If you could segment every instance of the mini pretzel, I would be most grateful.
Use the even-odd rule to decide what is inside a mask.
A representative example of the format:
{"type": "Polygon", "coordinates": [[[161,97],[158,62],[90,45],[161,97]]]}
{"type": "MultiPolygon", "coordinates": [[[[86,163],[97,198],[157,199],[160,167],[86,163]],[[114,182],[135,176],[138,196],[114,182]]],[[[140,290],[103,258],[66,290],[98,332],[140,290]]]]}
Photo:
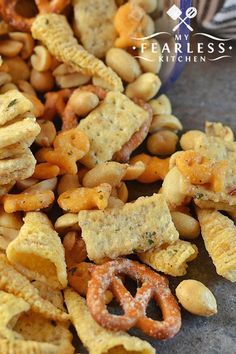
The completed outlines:
{"type": "Polygon", "coordinates": [[[72,90],[68,89],[64,89],[56,92],[48,92],[45,96],[45,100],[46,98],[44,113],[41,119],[48,120],[53,120],[58,114],[61,118],[66,107],[66,104],[69,98],[72,93],[72,90]]]}
{"type": "Polygon", "coordinates": [[[218,192],[222,190],[224,182],[225,172],[227,165],[226,161],[213,162],[207,157],[199,154],[192,150],[189,150],[177,155],[176,160],[176,165],[179,170],[185,177],[189,179],[192,184],[201,185],[205,184],[209,184],[213,185],[214,191],[218,192]]]}
{"type": "Polygon", "coordinates": [[[92,278],[89,284],[87,294],[87,303],[90,311],[93,317],[101,326],[111,330],[119,331],[122,330],[126,331],[135,326],[140,329],[146,334],[157,339],[167,339],[172,337],[177,334],[181,326],[181,317],[180,310],[177,303],[168,286],[167,280],[153,271],[148,267],[127,259],[120,259],[108,262],[100,266],[96,266],[92,272],[92,278]],[[120,304],[124,311],[124,315],[119,316],[110,314],[105,306],[104,293],[108,288],[112,291],[113,295],[120,304]],[[143,282],[142,286],[138,288],[134,298],[125,287],[122,282],[117,276],[122,273],[129,275],[132,279],[143,282]],[[146,309],[149,302],[152,297],[162,310],[163,317],[163,321],[155,321],[146,316],[146,309]]]}
{"type": "MultiPolygon", "coordinates": [[[[21,15],[16,12],[16,7],[19,0],[1,0],[1,6],[0,11],[3,18],[8,24],[22,32],[30,32],[30,30],[34,20],[34,18],[27,18],[21,15]]],[[[59,13],[63,11],[66,6],[70,3],[70,0],[34,0],[37,6],[40,13],[59,13]]]]}
{"type": "MultiPolygon", "coordinates": [[[[77,116],[72,107],[70,103],[70,98],[61,116],[63,124],[62,126],[62,130],[66,130],[74,128],[78,125],[77,116]]],[[[87,85],[81,87],[74,91],[74,92],[79,91],[85,91],[93,93],[98,96],[99,100],[104,100],[106,96],[106,91],[103,89],[97,86],[91,85],[87,85]]]]}
{"type": "Polygon", "coordinates": [[[88,153],[90,146],[89,141],[86,135],[81,131],[77,129],[72,129],[70,130],[59,133],[55,139],[53,144],[54,146],[54,150],[45,151],[44,156],[47,161],[54,165],[58,166],[62,169],[64,173],[73,174],[77,174],[78,170],[76,162],[88,153]]]}

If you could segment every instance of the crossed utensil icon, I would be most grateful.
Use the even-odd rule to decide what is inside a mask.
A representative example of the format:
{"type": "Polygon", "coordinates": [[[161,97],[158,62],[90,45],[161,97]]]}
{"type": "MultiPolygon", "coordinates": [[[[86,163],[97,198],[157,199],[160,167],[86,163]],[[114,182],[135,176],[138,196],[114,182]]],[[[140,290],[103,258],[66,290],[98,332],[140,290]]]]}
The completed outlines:
{"type": "Polygon", "coordinates": [[[179,23],[173,28],[173,30],[174,32],[178,30],[182,23],[184,23],[189,30],[193,32],[193,28],[186,22],[187,19],[191,19],[197,16],[197,9],[194,7],[190,7],[186,10],[185,17],[186,18],[181,18],[182,12],[178,6],[174,5],[167,11],[167,15],[173,19],[174,20],[180,19],[179,23]]]}

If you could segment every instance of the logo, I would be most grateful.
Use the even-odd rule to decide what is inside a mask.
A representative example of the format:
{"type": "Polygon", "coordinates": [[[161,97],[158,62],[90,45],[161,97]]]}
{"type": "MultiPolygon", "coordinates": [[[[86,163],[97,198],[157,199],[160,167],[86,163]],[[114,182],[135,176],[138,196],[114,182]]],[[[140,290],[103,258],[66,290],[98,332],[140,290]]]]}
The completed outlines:
{"type": "MultiPolygon", "coordinates": [[[[157,32],[149,36],[138,38],[132,38],[141,42],[140,46],[139,55],[135,57],[148,61],[154,61],[157,59],[150,59],[143,55],[147,50],[159,54],[158,58],[159,62],[165,63],[166,62],[182,62],[180,63],[189,62],[198,62],[217,61],[226,58],[231,58],[232,45],[227,43],[233,39],[220,38],[207,33],[201,32],[194,33],[194,29],[191,25],[191,19],[195,18],[198,12],[195,7],[190,7],[186,10],[182,10],[178,6],[174,5],[165,13],[175,22],[172,32],[157,32]],[[191,41],[191,35],[194,37],[200,37],[193,47],[191,41]],[[160,44],[158,44],[154,41],[147,41],[156,38],[160,44]],[[208,41],[199,39],[206,37],[208,41]],[[186,27],[190,31],[186,34],[186,27]],[[185,31],[182,30],[182,26],[185,26],[185,31]],[[169,40],[165,39],[169,36],[169,40]],[[173,46],[173,38],[175,43],[173,46]]],[[[157,22],[157,28],[158,26],[158,20],[157,22]]]]}
{"type": "Polygon", "coordinates": [[[197,10],[195,7],[191,7],[186,10],[185,17],[184,19],[181,18],[182,12],[176,5],[174,5],[167,11],[167,15],[174,20],[180,19],[180,22],[173,28],[173,32],[176,32],[182,24],[186,24],[184,25],[191,31],[193,31],[193,28],[185,21],[188,19],[192,19],[196,17],[197,15],[197,10]]]}

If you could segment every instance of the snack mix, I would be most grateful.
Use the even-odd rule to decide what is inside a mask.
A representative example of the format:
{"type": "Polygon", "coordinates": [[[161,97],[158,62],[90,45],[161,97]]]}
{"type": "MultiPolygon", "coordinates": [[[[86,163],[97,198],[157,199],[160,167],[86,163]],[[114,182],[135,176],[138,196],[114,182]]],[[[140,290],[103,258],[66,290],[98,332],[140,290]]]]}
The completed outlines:
{"type": "Polygon", "coordinates": [[[173,115],[170,101],[165,94],[158,95],[161,85],[158,75],[161,68],[159,60],[160,53],[147,50],[144,58],[140,58],[140,45],[144,40],[146,49],[153,43],[159,44],[154,38],[143,40],[156,32],[152,14],[156,10],[157,0],[72,0],[32,1],[0,0],[0,49],[0,310],[0,354],[70,354],[76,351],[72,343],[73,336],[70,330],[73,324],[79,338],[90,354],[121,353],[155,354],[155,350],[146,340],[130,335],[127,331],[135,326],[147,336],[159,340],[173,338],[181,328],[181,305],[194,315],[209,316],[217,313],[217,305],[213,294],[202,283],[192,280],[181,282],[176,290],[177,299],[170,289],[168,278],[182,276],[187,273],[188,264],[198,256],[198,249],[194,241],[201,233],[207,251],[218,274],[232,282],[236,281],[236,194],[236,144],[232,130],[220,123],[206,122],[205,131],[192,130],[180,135],[183,127],[179,119],[173,115]],[[150,196],[143,195],[134,201],[128,196],[132,185],[137,183],[148,184],[155,183],[155,193],[150,196]],[[161,309],[163,320],[153,320],[145,313],[151,298],[161,309]],[[123,315],[110,314],[107,304],[116,300],[123,309],[123,315]],[[132,296],[125,285],[128,277],[138,283],[136,295],[132,296]]]}

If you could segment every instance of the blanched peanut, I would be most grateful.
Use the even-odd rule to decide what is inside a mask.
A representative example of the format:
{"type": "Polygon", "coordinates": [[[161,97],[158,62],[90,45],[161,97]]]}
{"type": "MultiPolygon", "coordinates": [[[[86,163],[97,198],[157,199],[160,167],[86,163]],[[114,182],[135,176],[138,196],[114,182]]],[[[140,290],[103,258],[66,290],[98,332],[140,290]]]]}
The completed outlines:
{"type": "Polygon", "coordinates": [[[31,62],[33,69],[34,69],[39,72],[44,72],[50,70],[52,63],[52,57],[48,49],[43,46],[36,46],[34,49],[34,53],[36,53],[31,56],[31,62]]]}
{"type": "Polygon", "coordinates": [[[145,164],[141,161],[137,161],[134,165],[129,165],[126,172],[124,178],[123,176],[123,180],[135,180],[139,178],[144,172],[146,167],[145,168],[145,164]]]}
{"type": "Polygon", "coordinates": [[[88,187],[95,187],[101,184],[102,183],[107,183],[113,187],[117,186],[119,185],[127,170],[128,166],[129,165],[123,164],[121,164],[117,162],[106,162],[108,163],[103,163],[96,166],[94,168],[87,172],[83,179],[83,186],[88,187]]]}
{"type": "Polygon", "coordinates": [[[37,121],[41,128],[41,130],[40,134],[36,137],[35,142],[40,146],[44,147],[48,147],[52,146],[54,139],[55,141],[56,133],[56,129],[53,123],[53,122],[45,120],[39,120],[37,121]]]}
{"type": "Polygon", "coordinates": [[[153,115],[170,115],[172,112],[171,102],[167,96],[163,94],[157,98],[152,100],[149,102],[148,102],[151,106],[153,111],[153,115]]]}
{"type": "Polygon", "coordinates": [[[158,132],[150,136],[149,137],[147,141],[147,147],[148,151],[154,155],[157,155],[164,156],[173,154],[176,150],[176,146],[178,141],[178,137],[174,132],[166,130],[165,130],[158,132]]]}
{"type": "Polygon", "coordinates": [[[29,58],[33,51],[34,47],[34,41],[31,35],[32,34],[20,32],[10,32],[9,35],[10,38],[16,41],[18,41],[22,43],[23,44],[23,48],[21,49],[21,53],[20,53],[23,59],[25,59],[29,58]]]}
{"type": "Polygon", "coordinates": [[[161,49],[159,43],[153,40],[149,43],[147,43],[147,48],[145,44],[144,49],[140,48],[139,51],[139,57],[140,55],[139,61],[142,68],[144,72],[151,72],[156,74],[160,71],[162,62],[158,59],[161,55],[161,49]]]}
{"type": "Polygon", "coordinates": [[[194,218],[193,217],[182,212],[176,211],[172,211],[174,212],[171,212],[172,219],[176,228],[179,233],[181,238],[188,240],[190,240],[194,239],[198,237],[200,233],[200,229],[199,222],[194,218]]]}
{"type": "Polygon", "coordinates": [[[23,45],[21,42],[12,40],[1,40],[0,43],[0,54],[7,57],[12,58],[18,55],[23,47],[23,45]]]}
{"type": "Polygon", "coordinates": [[[99,104],[99,100],[98,96],[91,92],[76,90],[71,96],[69,101],[71,109],[74,111],[77,116],[82,117],[86,116],[88,114],[99,104]]]}
{"type": "Polygon", "coordinates": [[[120,76],[122,80],[129,83],[133,82],[142,73],[138,62],[135,58],[124,50],[119,48],[112,48],[107,52],[106,57],[106,64],[110,67],[120,76]]]}
{"type": "Polygon", "coordinates": [[[140,98],[144,100],[144,101],[148,101],[155,96],[158,92],[161,86],[161,82],[159,78],[155,74],[151,73],[147,73],[140,75],[135,81],[127,86],[126,91],[126,95],[130,98],[140,98]]]}
{"type": "Polygon", "coordinates": [[[58,188],[57,189],[58,195],[60,195],[65,192],[71,189],[79,188],[80,186],[79,178],[78,175],[74,175],[66,174],[62,176],[58,184],[58,188]]]}
{"type": "Polygon", "coordinates": [[[149,130],[150,133],[154,133],[160,130],[165,129],[174,131],[178,131],[183,129],[183,127],[181,123],[178,118],[173,115],[155,115],[153,118],[153,120],[149,130]]]}
{"type": "Polygon", "coordinates": [[[91,78],[89,77],[91,76],[84,75],[80,73],[74,73],[72,74],[65,75],[59,76],[55,76],[56,82],[59,87],[63,89],[77,87],[81,86],[89,82],[91,78]]]}
{"type": "Polygon", "coordinates": [[[13,82],[16,83],[20,80],[28,80],[30,76],[30,70],[27,64],[21,57],[17,56],[18,57],[10,58],[6,58],[4,61],[7,65],[9,69],[8,73],[11,75],[12,79],[13,82]]]}
{"type": "Polygon", "coordinates": [[[157,1],[155,0],[131,0],[131,2],[138,5],[144,9],[146,13],[152,13],[157,7],[157,1]]]}
{"type": "Polygon", "coordinates": [[[122,181],[120,185],[117,189],[117,195],[120,200],[124,202],[122,203],[126,203],[128,199],[128,190],[126,184],[123,182],[122,181]]]}
{"type": "Polygon", "coordinates": [[[17,85],[18,87],[21,92],[26,93],[32,96],[37,96],[37,95],[34,89],[31,84],[27,81],[23,80],[19,80],[17,83],[17,85]]]}
{"type": "Polygon", "coordinates": [[[200,282],[195,280],[189,279],[190,280],[185,280],[180,283],[176,289],[176,295],[179,301],[184,308],[191,313],[199,316],[203,316],[207,317],[213,315],[217,313],[217,305],[215,297],[212,293],[204,284],[200,282]]]}
{"type": "Polygon", "coordinates": [[[143,34],[144,36],[148,36],[152,35],[155,31],[155,24],[153,20],[149,15],[145,15],[142,21],[142,25],[141,25],[143,29],[143,34]]]}
{"type": "Polygon", "coordinates": [[[37,71],[33,69],[31,72],[30,80],[31,84],[36,91],[43,92],[51,91],[53,89],[54,85],[54,79],[51,72],[50,71],[40,72],[37,71]]]}
{"type": "Polygon", "coordinates": [[[192,130],[182,135],[182,136],[180,140],[180,144],[182,149],[185,150],[190,150],[194,149],[196,142],[199,138],[204,137],[205,135],[202,131],[196,130],[192,130]]]}

